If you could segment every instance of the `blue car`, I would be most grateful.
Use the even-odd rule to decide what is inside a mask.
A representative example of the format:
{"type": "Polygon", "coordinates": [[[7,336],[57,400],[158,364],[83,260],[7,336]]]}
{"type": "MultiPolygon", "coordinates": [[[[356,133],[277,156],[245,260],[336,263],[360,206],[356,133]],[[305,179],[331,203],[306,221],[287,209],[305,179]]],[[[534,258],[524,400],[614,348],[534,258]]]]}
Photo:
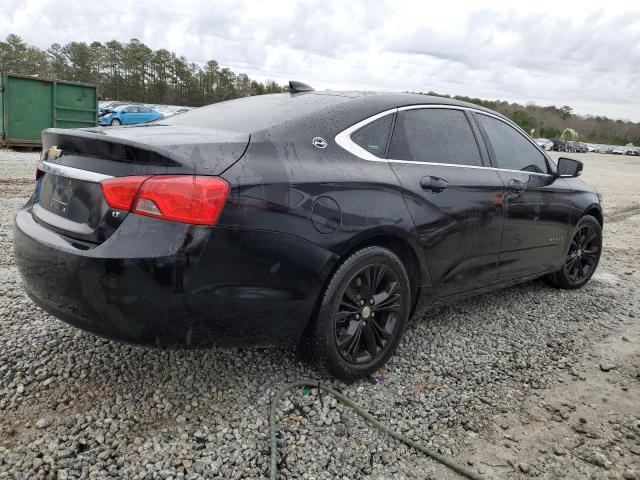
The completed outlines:
{"type": "Polygon", "coordinates": [[[163,115],[159,112],[147,106],[141,105],[121,105],[107,112],[103,115],[99,117],[99,122],[101,126],[113,126],[128,125],[151,122],[163,118],[163,115]]]}

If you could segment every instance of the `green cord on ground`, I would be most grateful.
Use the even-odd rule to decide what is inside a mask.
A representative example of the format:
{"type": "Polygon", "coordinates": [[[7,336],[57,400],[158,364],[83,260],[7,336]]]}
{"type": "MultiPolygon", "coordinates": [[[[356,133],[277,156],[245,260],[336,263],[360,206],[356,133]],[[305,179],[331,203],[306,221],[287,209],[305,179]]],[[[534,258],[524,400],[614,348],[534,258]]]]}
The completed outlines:
{"type": "Polygon", "coordinates": [[[472,480],[483,480],[482,476],[454,462],[448,458],[410,439],[391,429],[374,418],[369,412],[349,398],[330,387],[317,381],[307,379],[295,381],[284,386],[276,393],[271,404],[270,419],[271,472],[270,477],[273,480],[277,480],[277,453],[276,420],[277,407],[280,401],[286,392],[297,387],[316,387],[327,392],[345,404],[349,406],[374,426],[398,440],[424,453],[435,460],[462,475],[472,480]]]}

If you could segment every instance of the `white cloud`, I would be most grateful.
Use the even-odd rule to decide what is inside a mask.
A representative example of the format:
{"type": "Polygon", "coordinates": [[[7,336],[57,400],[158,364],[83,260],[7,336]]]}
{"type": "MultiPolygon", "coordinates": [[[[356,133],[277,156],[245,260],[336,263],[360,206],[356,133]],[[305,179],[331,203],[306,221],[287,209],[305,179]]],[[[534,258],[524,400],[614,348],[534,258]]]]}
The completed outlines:
{"type": "Polygon", "coordinates": [[[402,0],[372,1],[309,0],[304,2],[172,0],[140,0],[133,2],[74,2],[70,0],[0,0],[0,9],[7,14],[0,17],[0,34],[17,33],[30,43],[46,49],[52,42],[126,40],[137,38],[153,48],[166,48],[199,63],[215,58],[221,64],[261,79],[270,78],[283,82],[294,77],[318,88],[345,89],[428,90],[493,99],[573,106],[575,111],[640,120],[640,6],[630,3],[572,1],[498,2],[484,3],[468,1],[427,2],[402,0]]]}

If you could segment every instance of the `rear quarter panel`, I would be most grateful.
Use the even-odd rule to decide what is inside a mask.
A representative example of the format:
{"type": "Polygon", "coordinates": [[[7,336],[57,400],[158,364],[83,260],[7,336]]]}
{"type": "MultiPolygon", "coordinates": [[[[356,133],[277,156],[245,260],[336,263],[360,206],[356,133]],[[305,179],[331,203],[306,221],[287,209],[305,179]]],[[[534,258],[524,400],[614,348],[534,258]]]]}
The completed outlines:
{"type": "Polygon", "coordinates": [[[337,132],[320,125],[312,125],[295,128],[290,125],[267,134],[253,135],[245,156],[222,175],[233,185],[230,195],[219,221],[220,226],[278,231],[298,236],[333,253],[330,265],[318,266],[319,271],[329,273],[339,258],[367,239],[377,235],[390,235],[404,239],[417,251],[421,251],[415,242],[415,227],[402,198],[399,182],[387,162],[373,162],[360,159],[342,149],[333,141],[337,132]],[[326,148],[320,149],[312,145],[313,137],[323,137],[328,143],[326,148]]]}

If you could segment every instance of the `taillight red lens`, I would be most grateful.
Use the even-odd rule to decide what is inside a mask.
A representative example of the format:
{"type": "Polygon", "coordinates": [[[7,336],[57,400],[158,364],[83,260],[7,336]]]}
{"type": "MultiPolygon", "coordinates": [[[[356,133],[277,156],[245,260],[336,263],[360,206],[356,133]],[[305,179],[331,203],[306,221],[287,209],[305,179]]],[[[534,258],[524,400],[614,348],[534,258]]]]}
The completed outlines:
{"type": "Polygon", "coordinates": [[[143,215],[191,224],[214,225],[218,218],[226,201],[229,190],[229,184],[224,180],[218,177],[196,176],[178,175],[180,176],[160,175],[148,177],[120,177],[106,180],[101,183],[106,201],[111,207],[126,210],[143,215]]]}
{"type": "Polygon", "coordinates": [[[129,176],[125,177],[116,177],[100,181],[105,200],[111,208],[129,211],[140,188],[144,181],[150,178],[150,176],[129,176]]]}

